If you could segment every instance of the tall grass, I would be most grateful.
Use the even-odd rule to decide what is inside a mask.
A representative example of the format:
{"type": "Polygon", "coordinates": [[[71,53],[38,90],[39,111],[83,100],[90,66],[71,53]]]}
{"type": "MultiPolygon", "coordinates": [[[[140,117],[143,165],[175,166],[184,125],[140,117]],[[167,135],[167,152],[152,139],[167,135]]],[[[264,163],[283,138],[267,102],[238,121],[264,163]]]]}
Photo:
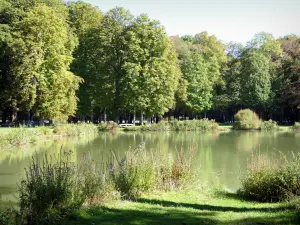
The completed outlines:
{"type": "Polygon", "coordinates": [[[291,197],[300,196],[300,160],[299,156],[294,156],[292,160],[288,160],[286,156],[282,154],[280,160],[278,160],[278,157],[267,157],[258,153],[253,155],[248,165],[248,172],[246,177],[242,181],[242,186],[238,192],[242,196],[260,201],[267,202],[273,202],[289,200],[291,197]]]}
{"type": "Polygon", "coordinates": [[[36,141],[36,138],[39,134],[38,130],[37,130],[34,128],[7,128],[9,129],[7,132],[0,134],[0,147],[19,146],[34,142],[36,141]]]}
{"type": "Polygon", "coordinates": [[[97,133],[98,132],[97,128],[98,127],[91,123],[80,123],[76,124],[61,124],[54,126],[53,132],[57,135],[68,136],[73,136],[88,135],[92,135],[97,133]]]}
{"type": "Polygon", "coordinates": [[[155,191],[176,190],[185,188],[191,185],[195,185],[195,176],[192,170],[192,160],[195,152],[195,148],[190,148],[189,151],[179,151],[174,156],[170,154],[163,154],[158,151],[146,151],[144,143],[141,143],[139,147],[135,149],[129,149],[123,158],[112,152],[109,160],[97,164],[86,154],[78,164],[71,161],[71,151],[64,152],[60,151],[60,154],[55,157],[45,156],[41,162],[33,157],[30,164],[25,171],[26,175],[19,186],[19,212],[15,211],[10,211],[11,215],[5,216],[7,210],[3,210],[0,214],[0,222],[6,224],[16,224],[23,225],[28,224],[35,225],[58,224],[61,219],[72,217],[76,211],[84,205],[88,205],[101,203],[107,198],[135,199],[150,191],[155,191]]]}
{"type": "Polygon", "coordinates": [[[300,122],[295,122],[294,126],[292,128],[294,131],[299,132],[300,130],[300,122]]]}
{"type": "Polygon", "coordinates": [[[101,122],[98,126],[99,131],[116,131],[119,127],[119,125],[113,121],[107,121],[109,122],[102,123],[101,122]]]}
{"type": "Polygon", "coordinates": [[[123,129],[126,131],[140,131],[138,130],[145,131],[216,131],[218,128],[218,123],[217,123],[213,120],[205,119],[201,119],[199,120],[185,120],[181,121],[177,120],[173,120],[167,121],[168,120],[163,120],[155,124],[147,125],[139,127],[129,127],[123,129]]]}
{"type": "Polygon", "coordinates": [[[6,148],[10,147],[21,146],[36,142],[39,139],[43,137],[52,137],[53,135],[70,136],[93,135],[98,133],[97,125],[91,124],[82,123],[80,124],[63,124],[57,125],[53,127],[44,127],[44,126],[32,128],[18,127],[20,128],[7,128],[7,132],[0,133],[0,148],[6,148]]]}
{"type": "Polygon", "coordinates": [[[113,159],[110,163],[109,175],[115,186],[116,190],[119,191],[122,198],[130,199],[139,197],[142,193],[151,191],[152,190],[176,190],[184,188],[194,183],[195,174],[192,170],[192,159],[196,150],[192,146],[190,149],[185,151],[181,150],[175,155],[161,153],[158,151],[145,151],[143,143],[136,149],[132,150],[128,150],[123,158],[119,158],[113,153],[113,159]]]}
{"type": "Polygon", "coordinates": [[[267,121],[262,121],[261,124],[261,130],[264,131],[275,131],[279,130],[279,128],[276,121],[269,120],[267,121]]]}

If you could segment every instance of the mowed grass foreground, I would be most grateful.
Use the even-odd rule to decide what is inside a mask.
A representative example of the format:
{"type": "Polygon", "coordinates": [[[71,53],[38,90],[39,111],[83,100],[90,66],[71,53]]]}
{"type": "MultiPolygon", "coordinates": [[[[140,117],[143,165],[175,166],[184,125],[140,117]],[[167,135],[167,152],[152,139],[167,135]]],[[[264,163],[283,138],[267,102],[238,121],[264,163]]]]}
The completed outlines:
{"type": "Polygon", "coordinates": [[[200,190],[194,191],[171,192],[149,195],[140,198],[135,201],[112,201],[102,206],[92,207],[88,209],[83,209],[76,215],[74,220],[61,222],[65,225],[111,225],[115,224],[138,225],[153,224],[170,225],[217,224],[229,224],[233,225],[256,224],[280,224],[284,225],[293,224],[300,224],[298,212],[289,205],[285,203],[260,203],[252,201],[247,201],[240,199],[234,194],[223,192],[210,192],[200,190]]]}

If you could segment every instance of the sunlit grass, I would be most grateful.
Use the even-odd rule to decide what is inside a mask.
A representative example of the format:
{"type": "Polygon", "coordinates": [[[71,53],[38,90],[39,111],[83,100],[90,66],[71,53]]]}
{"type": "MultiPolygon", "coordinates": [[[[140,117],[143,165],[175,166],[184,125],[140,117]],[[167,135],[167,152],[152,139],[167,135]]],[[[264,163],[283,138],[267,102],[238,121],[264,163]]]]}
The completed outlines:
{"type": "Polygon", "coordinates": [[[140,224],[170,224],[174,225],[191,224],[258,224],[299,224],[295,211],[283,203],[259,203],[246,201],[238,199],[236,195],[224,192],[214,193],[201,190],[180,192],[171,192],[160,194],[146,195],[134,202],[128,201],[113,201],[101,206],[96,207],[89,209],[81,210],[78,214],[76,220],[67,221],[63,224],[75,224],[79,225],[88,224],[104,224],[106,225],[121,224],[135,225],[140,224]]]}

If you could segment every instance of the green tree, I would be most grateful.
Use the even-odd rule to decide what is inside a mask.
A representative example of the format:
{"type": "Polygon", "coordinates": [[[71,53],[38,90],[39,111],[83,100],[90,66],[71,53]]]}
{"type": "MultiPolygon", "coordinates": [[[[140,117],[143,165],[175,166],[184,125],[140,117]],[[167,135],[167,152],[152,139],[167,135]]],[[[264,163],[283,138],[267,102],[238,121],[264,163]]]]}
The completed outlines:
{"type": "Polygon", "coordinates": [[[281,44],[283,51],[283,58],[281,63],[281,67],[278,69],[277,86],[276,93],[277,101],[282,107],[288,105],[292,107],[300,107],[300,88],[300,38],[295,35],[289,35],[279,40],[281,44]]]}
{"type": "Polygon", "coordinates": [[[175,94],[178,86],[178,82],[181,75],[179,68],[177,64],[177,59],[171,43],[164,29],[159,23],[158,21],[151,21],[147,15],[141,15],[135,19],[127,30],[124,36],[125,59],[122,67],[124,71],[120,84],[121,90],[120,95],[124,109],[131,112],[138,111],[152,115],[156,114],[161,115],[175,107],[175,94]]]}
{"type": "Polygon", "coordinates": [[[264,107],[268,100],[270,95],[271,79],[269,67],[270,67],[269,60],[265,55],[259,52],[253,51],[254,52],[249,52],[244,55],[241,60],[242,64],[241,73],[241,101],[244,106],[256,107],[260,108],[264,107]]]}
{"type": "Polygon", "coordinates": [[[209,78],[209,69],[206,63],[202,54],[198,50],[198,46],[188,41],[187,37],[182,38],[178,37],[173,37],[172,39],[177,53],[180,64],[180,66],[183,76],[183,78],[186,82],[187,86],[187,90],[186,92],[187,98],[185,102],[185,109],[193,113],[200,113],[210,108],[212,103],[212,92],[213,88],[212,86],[212,82],[209,78]]]}
{"type": "Polygon", "coordinates": [[[245,50],[245,48],[242,44],[231,42],[226,45],[225,50],[227,54],[227,59],[221,70],[222,71],[221,75],[223,82],[215,87],[214,93],[213,104],[213,108],[218,110],[222,110],[230,108],[233,109],[237,108],[240,103],[241,79],[240,80],[241,74],[241,58],[245,50]]]}
{"type": "Polygon", "coordinates": [[[71,65],[71,70],[84,79],[84,83],[80,85],[78,93],[79,102],[77,115],[85,116],[86,115],[94,115],[96,107],[106,107],[104,99],[108,99],[104,95],[109,93],[104,91],[100,94],[100,90],[104,90],[105,80],[100,79],[101,77],[101,67],[100,69],[102,53],[97,50],[99,50],[98,46],[101,44],[101,40],[99,36],[99,32],[103,18],[102,12],[97,8],[87,3],[81,2],[73,2],[68,5],[71,25],[78,37],[79,42],[78,46],[73,54],[74,60],[71,65]]]}
{"type": "Polygon", "coordinates": [[[72,53],[78,41],[70,29],[67,22],[67,12],[61,1],[39,1],[41,2],[29,1],[25,2],[19,1],[12,1],[12,9],[8,12],[11,17],[9,21],[11,29],[11,33],[12,41],[9,47],[10,53],[9,64],[9,74],[7,82],[7,87],[12,87],[6,100],[13,109],[14,116],[18,110],[26,111],[32,110],[42,118],[45,117],[52,119],[57,118],[64,119],[75,112],[77,103],[77,98],[75,94],[81,79],[69,72],[69,66],[72,60],[72,53]]]}

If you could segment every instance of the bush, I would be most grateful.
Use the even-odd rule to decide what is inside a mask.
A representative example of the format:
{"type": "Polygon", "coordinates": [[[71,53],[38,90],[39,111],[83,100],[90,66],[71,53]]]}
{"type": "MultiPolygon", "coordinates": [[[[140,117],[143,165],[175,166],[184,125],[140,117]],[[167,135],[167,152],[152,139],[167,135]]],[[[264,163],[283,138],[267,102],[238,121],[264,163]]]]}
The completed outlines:
{"type": "Polygon", "coordinates": [[[69,162],[68,157],[69,153],[66,153],[66,160],[62,159],[62,155],[59,156],[60,160],[56,163],[50,163],[48,157],[45,157],[42,165],[38,164],[33,158],[32,162],[26,170],[26,179],[22,180],[19,190],[20,197],[20,211],[27,224],[53,224],[61,218],[70,216],[74,210],[79,208],[85,200],[85,194],[82,190],[79,180],[77,178],[75,165],[69,162]]]}
{"type": "Polygon", "coordinates": [[[109,121],[105,123],[100,123],[98,126],[99,131],[116,131],[119,127],[119,125],[113,121],[109,121]]]}
{"type": "Polygon", "coordinates": [[[262,121],[261,124],[261,130],[266,131],[275,131],[279,129],[279,128],[276,121],[268,120],[270,121],[262,121]]]}
{"type": "Polygon", "coordinates": [[[136,150],[128,150],[123,158],[119,158],[116,154],[112,153],[112,159],[97,166],[87,153],[77,165],[69,161],[71,152],[60,153],[59,157],[53,160],[46,156],[41,165],[37,160],[33,159],[26,171],[26,176],[19,186],[19,201],[20,215],[13,212],[10,216],[4,217],[0,212],[0,221],[13,221],[16,217],[21,219],[17,224],[29,224],[33,225],[54,224],[58,224],[61,219],[73,216],[76,211],[84,205],[97,204],[102,202],[106,198],[116,198],[121,197],[125,199],[134,199],[151,190],[167,190],[182,189],[190,185],[195,185],[195,177],[192,171],[192,161],[195,149],[191,147],[190,151],[178,151],[175,157],[157,152],[148,152],[144,150],[145,145],[142,143],[136,150]]]}
{"type": "Polygon", "coordinates": [[[18,211],[11,206],[1,206],[0,204],[0,224],[3,225],[18,225],[23,222],[20,216],[18,211]]]}
{"type": "Polygon", "coordinates": [[[260,122],[259,118],[256,113],[252,111],[249,109],[245,109],[237,112],[238,113],[234,116],[235,120],[234,128],[237,129],[246,130],[255,129],[259,129],[260,127],[260,122]]]}
{"type": "Polygon", "coordinates": [[[268,202],[274,202],[288,200],[292,197],[296,196],[300,197],[300,160],[298,156],[294,160],[290,161],[285,161],[285,163],[273,163],[275,162],[266,163],[261,166],[250,166],[247,176],[242,181],[242,187],[238,192],[241,196],[251,198],[259,201],[268,202]],[[279,167],[274,165],[279,164],[279,167]]]}
{"type": "Polygon", "coordinates": [[[125,158],[119,159],[114,153],[114,161],[110,163],[111,167],[109,173],[110,176],[115,185],[115,187],[120,193],[122,198],[127,199],[134,199],[140,196],[142,192],[146,192],[154,188],[155,184],[155,170],[152,159],[150,161],[149,155],[143,150],[144,146],[142,143],[138,148],[133,151],[130,150],[126,152],[125,158]]]}
{"type": "Polygon", "coordinates": [[[299,122],[295,122],[294,126],[292,128],[294,131],[299,132],[300,130],[300,123],[299,122]]]}

